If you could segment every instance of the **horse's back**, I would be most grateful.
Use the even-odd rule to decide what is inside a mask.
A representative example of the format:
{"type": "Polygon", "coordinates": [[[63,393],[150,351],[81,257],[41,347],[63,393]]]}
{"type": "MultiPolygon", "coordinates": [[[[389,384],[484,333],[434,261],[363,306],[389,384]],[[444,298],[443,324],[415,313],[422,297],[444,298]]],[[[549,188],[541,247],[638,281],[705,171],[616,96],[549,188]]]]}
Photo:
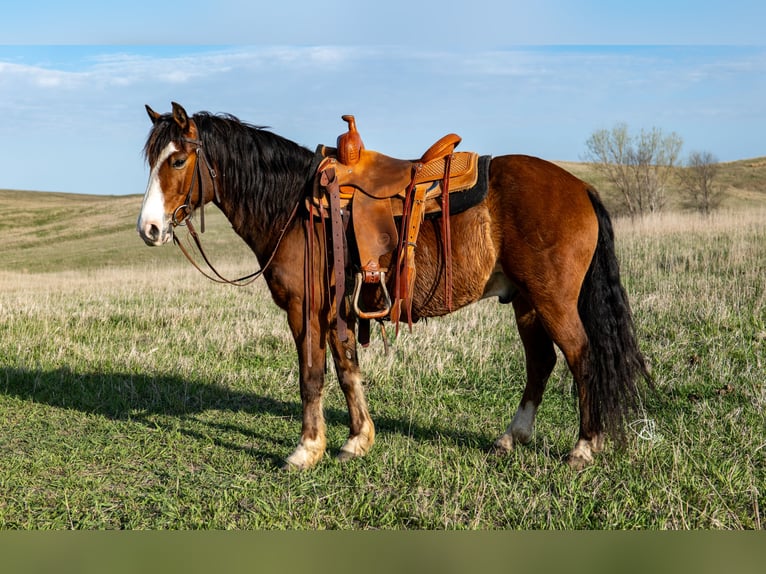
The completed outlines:
{"type": "Polygon", "coordinates": [[[493,158],[490,167],[490,201],[495,203],[493,211],[499,208],[504,215],[510,215],[520,222],[536,226],[545,222],[558,224],[560,219],[569,220],[573,223],[585,223],[589,220],[595,223],[595,214],[588,195],[589,185],[569,172],[553,163],[536,157],[523,155],[507,155],[493,158]]]}

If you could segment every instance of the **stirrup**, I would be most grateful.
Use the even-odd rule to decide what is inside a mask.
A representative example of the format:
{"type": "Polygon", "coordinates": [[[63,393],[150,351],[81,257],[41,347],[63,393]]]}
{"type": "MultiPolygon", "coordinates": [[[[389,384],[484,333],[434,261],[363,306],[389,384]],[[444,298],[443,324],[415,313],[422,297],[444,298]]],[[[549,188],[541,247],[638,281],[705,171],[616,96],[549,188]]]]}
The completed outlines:
{"type": "Polygon", "coordinates": [[[386,285],[385,272],[379,270],[380,278],[380,283],[385,301],[385,308],[377,311],[363,311],[359,305],[359,299],[362,285],[364,281],[362,272],[357,272],[355,281],[355,285],[353,295],[353,308],[358,317],[364,319],[384,319],[390,312],[392,304],[386,285]]]}

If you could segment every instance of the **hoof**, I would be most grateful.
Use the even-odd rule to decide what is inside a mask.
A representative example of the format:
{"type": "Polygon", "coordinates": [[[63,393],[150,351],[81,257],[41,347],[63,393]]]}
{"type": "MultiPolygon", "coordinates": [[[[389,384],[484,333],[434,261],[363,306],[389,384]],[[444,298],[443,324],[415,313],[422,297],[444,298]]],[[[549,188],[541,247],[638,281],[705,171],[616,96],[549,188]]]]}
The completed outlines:
{"type": "Polygon", "coordinates": [[[583,439],[578,440],[575,446],[569,454],[567,458],[567,464],[574,470],[581,470],[594,463],[594,454],[600,452],[604,447],[603,435],[599,434],[591,441],[583,439]]]}
{"type": "Polygon", "coordinates": [[[568,456],[566,461],[568,466],[573,470],[578,471],[582,470],[589,466],[594,462],[592,456],[588,457],[583,456],[579,454],[570,453],[568,456]]]}
{"type": "Polygon", "coordinates": [[[303,471],[308,469],[308,467],[300,467],[296,465],[289,462],[289,460],[285,460],[280,468],[282,471],[289,472],[298,472],[303,471]]]}
{"type": "Polygon", "coordinates": [[[492,453],[499,456],[503,456],[507,455],[513,451],[514,447],[514,440],[511,434],[505,433],[496,440],[493,445],[492,453]]]}
{"type": "Polygon", "coordinates": [[[373,446],[375,437],[375,428],[371,421],[368,420],[359,433],[354,436],[350,436],[337,455],[337,460],[343,462],[366,455],[373,446]]]}
{"type": "Polygon", "coordinates": [[[325,450],[325,443],[323,439],[316,441],[302,441],[292,454],[286,460],[282,468],[293,470],[306,470],[311,468],[317,464],[323,457],[325,450]]]}
{"type": "Polygon", "coordinates": [[[335,458],[340,462],[346,462],[358,458],[363,455],[357,455],[351,452],[345,450],[341,450],[335,458]]]}
{"type": "Polygon", "coordinates": [[[355,440],[349,440],[341,449],[336,457],[338,461],[343,462],[362,457],[368,453],[372,445],[370,442],[364,441],[360,442],[355,440]]]}
{"type": "Polygon", "coordinates": [[[309,463],[305,461],[301,462],[292,455],[286,459],[281,467],[282,470],[289,471],[303,471],[308,470],[314,467],[318,462],[313,462],[309,463]]]}

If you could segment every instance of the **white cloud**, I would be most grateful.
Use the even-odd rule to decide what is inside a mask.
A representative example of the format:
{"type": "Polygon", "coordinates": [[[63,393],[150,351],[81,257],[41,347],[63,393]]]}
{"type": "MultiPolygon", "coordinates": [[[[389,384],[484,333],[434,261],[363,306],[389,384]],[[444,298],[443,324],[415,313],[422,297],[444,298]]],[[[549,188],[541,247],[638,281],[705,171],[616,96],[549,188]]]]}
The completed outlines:
{"type": "Polygon", "coordinates": [[[4,88],[4,95],[12,95],[15,90],[22,90],[26,87],[37,87],[45,89],[65,89],[74,88],[81,84],[84,78],[83,74],[67,72],[53,69],[48,69],[41,67],[0,62],[0,88],[4,88]]]}

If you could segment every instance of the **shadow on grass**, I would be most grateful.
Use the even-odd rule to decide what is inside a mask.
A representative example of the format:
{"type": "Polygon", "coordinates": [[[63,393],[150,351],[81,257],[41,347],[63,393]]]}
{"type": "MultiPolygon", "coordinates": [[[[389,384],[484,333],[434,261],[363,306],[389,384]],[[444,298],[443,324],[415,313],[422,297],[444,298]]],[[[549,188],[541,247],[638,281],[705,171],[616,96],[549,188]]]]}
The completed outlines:
{"type": "MultiPolygon", "coordinates": [[[[43,370],[4,367],[0,371],[0,393],[55,407],[100,415],[110,419],[137,422],[153,428],[177,431],[193,438],[212,440],[220,447],[243,451],[256,458],[280,465],[298,441],[302,411],[299,399],[288,401],[233,389],[213,383],[188,380],[177,376],[161,374],[154,376],[144,374],[79,372],[66,368],[43,370]],[[258,417],[280,418],[290,421],[291,428],[289,436],[281,436],[273,425],[263,425],[264,431],[254,430],[254,426],[243,427],[226,420],[215,422],[199,416],[210,410],[246,413],[258,417]],[[235,432],[247,438],[241,442],[220,438],[235,432]],[[253,448],[255,443],[273,445],[275,452],[253,448]],[[214,430],[210,434],[198,429],[206,427],[214,430]]],[[[431,442],[449,442],[461,446],[489,450],[492,440],[481,434],[434,424],[420,425],[409,417],[377,416],[372,412],[378,434],[395,433],[431,442]]],[[[328,425],[348,426],[347,411],[325,406],[325,416],[328,425]]]]}

